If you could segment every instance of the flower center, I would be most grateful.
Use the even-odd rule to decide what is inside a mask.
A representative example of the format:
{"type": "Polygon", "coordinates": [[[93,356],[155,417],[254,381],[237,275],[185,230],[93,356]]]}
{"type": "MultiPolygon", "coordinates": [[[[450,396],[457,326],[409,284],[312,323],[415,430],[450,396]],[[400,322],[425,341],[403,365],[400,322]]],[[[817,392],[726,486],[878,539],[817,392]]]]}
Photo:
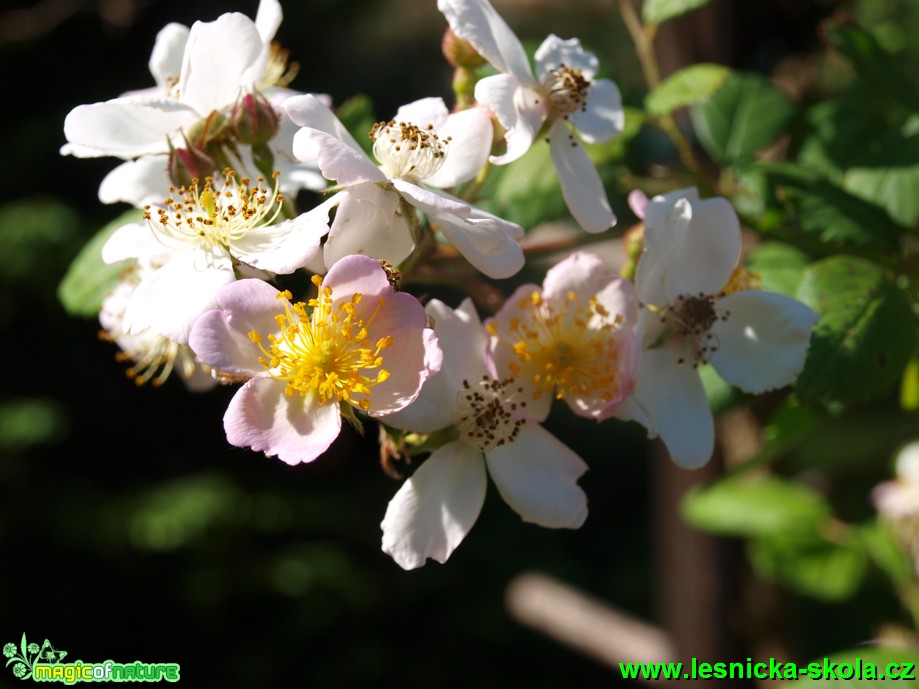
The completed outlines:
{"type": "Polygon", "coordinates": [[[565,117],[579,110],[586,110],[588,91],[591,84],[590,79],[586,78],[581,70],[569,67],[562,63],[560,66],[548,72],[543,81],[544,96],[548,99],[550,109],[558,115],[565,117]]]}
{"type": "Polygon", "coordinates": [[[208,243],[225,247],[231,242],[241,239],[252,229],[271,224],[281,213],[284,197],[279,191],[279,172],[275,171],[273,190],[263,186],[265,179],[260,176],[252,187],[248,178],[237,179],[233,170],[226,168],[224,172],[224,183],[218,187],[213,177],[206,177],[203,186],[198,179],[193,179],[189,187],[170,187],[171,196],[164,201],[161,207],[154,209],[149,205],[144,207],[144,217],[156,231],[158,238],[164,238],[180,245],[208,243]]]}
{"type": "Polygon", "coordinates": [[[711,327],[719,320],[727,320],[731,313],[725,311],[720,313],[716,308],[717,295],[697,294],[699,295],[682,295],[659,312],[661,320],[684,349],[677,360],[679,365],[688,359],[694,368],[701,364],[708,363],[709,356],[718,349],[711,327]]]}
{"type": "Polygon", "coordinates": [[[617,379],[618,367],[618,354],[615,334],[622,322],[622,315],[613,315],[592,296],[584,303],[571,291],[559,308],[548,305],[539,292],[534,290],[529,299],[521,299],[517,305],[521,313],[506,324],[489,323],[487,327],[491,334],[498,337],[513,349],[514,358],[508,366],[512,377],[529,380],[534,387],[533,398],[537,399],[554,391],[556,400],[571,396],[599,395],[605,401],[611,401],[619,392],[617,379]]]}
{"type": "Polygon", "coordinates": [[[441,139],[433,129],[433,125],[428,125],[424,130],[410,123],[391,121],[376,123],[370,131],[370,137],[373,142],[373,153],[381,165],[383,171],[390,179],[406,177],[420,179],[424,179],[431,176],[439,170],[443,164],[447,151],[447,145],[452,138],[441,139]]]}
{"type": "Polygon", "coordinates": [[[382,368],[383,362],[381,351],[393,344],[392,336],[386,336],[373,343],[369,341],[367,329],[386,302],[381,296],[377,307],[365,322],[359,315],[356,308],[363,295],[354,293],[349,301],[334,305],[331,287],[322,287],[321,277],[315,276],[311,281],[320,288],[319,295],[307,303],[290,303],[291,295],[289,291],[280,292],[277,299],[284,300],[284,313],[275,317],[281,333],[267,335],[268,346],[264,346],[262,335],[254,330],[248,333],[250,340],[257,344],[263,356],[258,359],[273,379],[287,382],[286,396],[316,394],[320,405],[332,401],[353,403],[365,411],[370,409],[371,388],[389,378],[389,372],[382,368]],[[371,378],[367,373],[373,371],[375,375],[371,378]]]}
{"type": "Polygon", "coordinates": [[[517,402],[517,395],[522,392],[522,388],[510,389],[514,379],[496,380],[484,375],[481,380],[474,383],[464,380],[462,387],[457,394],[455,410],[453,414],[454,424],[462,440],[485,451],[514,441],[527,421],[519,416],[518,411],[526,406],[526,402],[517,402]]]}

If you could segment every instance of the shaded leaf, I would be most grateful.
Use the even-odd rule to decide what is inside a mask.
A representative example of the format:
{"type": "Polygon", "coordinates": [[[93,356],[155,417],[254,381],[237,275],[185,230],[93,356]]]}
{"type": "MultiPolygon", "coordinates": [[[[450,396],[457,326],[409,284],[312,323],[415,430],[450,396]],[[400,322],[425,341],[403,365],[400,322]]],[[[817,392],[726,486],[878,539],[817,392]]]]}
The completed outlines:
{"type": "Polygon", "coordinates": [[[779,242],[767,242],[755,248],[748,257],[746,267],[760,276],[761,286],[764,291],[776,292],[790,296],[794,296],[801,281],[803,273],[809,262],[808,256],[802,251],[790,245],[779,242]]]}
{"type": "Polygon", "coordinates": [[[844,187],[853,194],[885,208],[892,218],[905,226],[913,226],[919,218],[919,135],[905,133],[901,131],[891,131],[875,139],[866,154],[853,163],[853,167],[844,174],[844,187]]]}
{"type": "MultiPolygon", "coordinates": [[[[878,687],[882,689],[895,689],[903,685],[902,678],[886,678],[885,674],[888,666],[895,665],[901,670],[906,664],[915,666],[919,661],[919,654],[914,650],[901,648],[861,647],[856,649],[835,653],[827,658],[818,658],[806,666],[816,671],[808,678],[803,678],[783,686],[789,689],[874,689],[878,687]],[[856,667],[861,668],[861,679],[854,679],[856,667]],[[872,671],[878,672],[876,678],[869,678],[872,671]]],[[[916,677],[915,670],[911,676],[916,677]]]]}
{"type": "Polygon", "coordinates": [[[723,65],[708,63],[699,63],[682,69],[668,77],[645,97],[645,107],[651,115],[665,115],[680,107],[696,104],[707,99],[720,89],[732,71],[723,65]]]}
{"type": "Polygon", "coordinates": [[[713,0],[645,0],[642,9],[642,15],[645,23],[654,24],[658,24],[675,18],[708,5],[713,0]]]}

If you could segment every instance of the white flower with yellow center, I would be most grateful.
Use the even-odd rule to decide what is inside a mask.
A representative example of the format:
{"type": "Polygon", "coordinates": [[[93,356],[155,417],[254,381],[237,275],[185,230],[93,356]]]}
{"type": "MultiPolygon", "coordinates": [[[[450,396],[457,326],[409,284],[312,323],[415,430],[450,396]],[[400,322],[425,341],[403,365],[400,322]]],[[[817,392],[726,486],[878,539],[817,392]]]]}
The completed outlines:
{"type": "Polygon", "coordinates": [[[492,110],[505,129],[506,153],[491,159],[496,164],[510,163],[523,155],[537,138],[547,136],[564,197],[572,214],[581,226],[589,232],[602,232],[617,222],[599,176],[578,137],[589,143],[602,143],[621,133],[624,126],[624,117],[619,90],[613,81],[595,78],[599,62],[593,54],[583,50],[578,39],[562,40],[553,34],[546,38],[535,53],[536,67],[535,76],[521,42],[487,0],[438,0],[438,8],[445,15],[453,32],[467,41],[501,73],[481,80],[475,86],[475,100],[492,110]]]}
{"type": "Polygon", "coordinates": [[[221,183],[211,178],[195,182],[187,188],[170,189],[172,195],[157,207],[145,208],[145,223],[127,225],[117,230],[103,247],[102,256],[107,264],[129,259],[155,261],[160,267],[143,277],[128,305],[124,318],[126,333],[137,334],[148,329],[185,345],[194,319],[205,311],[216,307],[216,290],[236,279],[242,264],[264,271],[290,273],[306,264],[317,253],[321,237],[328,231],[323,208],[274,225],[280,214],[284,197],[278,190],[277,175],[271,188],[261,177],[253,185],[248,178],[239,179],[228,169],[221,183]]]}
{"type": "Polygon", "coordinates": [[[714,450],[714,422],[696,367],[709,362],[726,381],[749,393],[757,394],[791,384],[803,368],[812,330],[819,315],[803,304],[787,296],[755,289],[756,280],[737,267],[740,256],[740,224],[732,207],[724,198],[700,199],[694,187],[652,198],[644,209],[644,250],[637,265],[636,286],[642,309],[637,330],[642,346],[636,391],[624,404],[624,414],[644,424],[650,433],[660,435],[676,464],[691,469],[707,463],[714,450]]]}
{"type": "Polygon", "coordinates": [[[443,564],[474,525],[486,497],[486,468],[503,499],[526,521],[550,528],[579,528],[587,517],[587,498],[576,482],[587,469],[585,462],[532,419],[523,387],[515,379],[497,379],[488,373],[484,357],[489,338],[468,298],[455,310],[434,299],[425,308],[433,320],[444,355],[441,372],[426,382],[417,400],[403,410],[385,418],[386,425],[421,433],[441,432],[454,438],[434,451],[404,484],[390,502],[382,524],[383,535],[382,548],[404,569],[421,567],[429,557],[443,564]]]}
{"type": "Polygon", "coordinates": [[[497,374],[511,376],[524,387],[529,414],[541,420],[548,416],[553,398],[563,400],[579,415],[600,420],[610,418],[632,391],[638,362],[638,344],[632,330],[637,320],[638,308],[632,284],[616,276],[592,253],[576,252],[549,270],[543,286],[525,285],[518,288],[486,326],[491,335],[490,352],[497,374]]]}
{"type": "Polygon", "coordinates": [[[472,109],[450,114],[441,98],[426,98],[400,108],[394,119],[376,124],[370,133],[379,167],[365,153],[325,104],[313,95],[290,98],[284,106],[291,119],[302,127],[294,139],[294,155],[302,161],[317,164],[323,175],[344,189],[328,201],[338,207],[323,251],[326,266],[349,254],[367,254],[399,265],[414,250],[415,209],[422,211],[473,266],[491,277],[506,278],[522,268],[524,257],[518,241],[523,235],[523,229],[438,190],[471,180],[486,164],[494,133],[489,116],[481,109],[472,109]]]}
{"type": "Polygon", "coordinates": [[[240,280],[221,289],[217,296],[221,309],[205,313],[196,322],[190,338],[191,346],[200,359],[221,373],[250,379],[233,398],[223,419],[229,443],[259,451],[290,464],[312,461],[327,449],[340,432],[342,411],[352,406],[374,416],[384,416],[404,408],[415,399],[424,381],[440,369],[441,351],[421,305],[412,295],[394,290],[381,264],[366,256],[350,256],[333,266],[325,278],[312,279],[320,293],[308,302],[290,303],[291,293],[279,291],[259,279],[240,280]]]}

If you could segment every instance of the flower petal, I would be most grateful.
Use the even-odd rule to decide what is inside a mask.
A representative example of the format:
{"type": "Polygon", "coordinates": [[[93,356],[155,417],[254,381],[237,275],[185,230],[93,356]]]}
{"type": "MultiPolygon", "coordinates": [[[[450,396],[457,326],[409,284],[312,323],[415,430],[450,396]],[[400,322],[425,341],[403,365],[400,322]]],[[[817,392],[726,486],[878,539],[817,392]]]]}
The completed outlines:
{"type": "Polygon", "coordinates": [[[536,71],[538,79],[542,81],[549,72],[563,65],[576,70],[580,70],[586,79],[592,79],[596,73],[599,66],[599,61],[593,53],[583,49],[579,39],[575,38],[564,40],[554,34],[550,34],[537,49],[534,55],[536,63],[536,71]]]}
{"type": "Polygon", "coordinates": [[[428,213],[440,231],[473,266],[487,276],[497,279],[507,278],[517,273],[523,266],[525,262],[523,251],[517,240],[516,226],[498,219],[473,217],[464,220],[448,213],[429,213],[428,213]]]}
{"type": "Polygon", "coordinates": [[[288,397],[285,393],[286,383],[267,377],[257,377],[248,381],[233,397],[224,416],[224,428],[230,444],[274,456],[291,465],[312,461],[326,451],[340,433],[341,419],[338,403],[317,404],[312,397],[304,397],[298,394],[288,397]]]}
{"type": "Polygon", "coordinates": [[[114,156],[128,158],[151,154],[164,154],[168,152],[168,138],[195,124],[200,118],[196,111],[187,105],[173,100],[145,98],[141,99],[129,97],[111,100],[103,103],[78,106],[67,115],[64,125],[64,133],[71,146],[70,152],[80,157],[114,156]]]}
{"type": "Polygon", "coordinates": [[[167,250],[156,239],[149,226],[145,223],[131,223],[116,230],[103,245],[101,254],[104,262],[110,264],[126,260],[140,258],[148,258],[164,254],[167,250]]]}
{"type": "Polygon", "coordinates": [[[623,131],[625,124],[625,117],[620,94],[618,87],[612,81],[604,79],[593,82],[588,89],[586,109],[576,111],[569,116],[569,120],[584,140],[589,143],[602,143],[618,135],[623,131]]]}
{"type": "Polygon", "coordinates": [[[400,213],[400,194],[381,188],[378,184],[365,183],[352,186],[340,193],[342,198],[335,215],[328,238],[324,246],[324,259],[327,266],[331,266],[344,257],[353,254],[364,254],[397,265],[410,255],[415,245],[405,218],[400,213]]]}
{"type": "MultiPolygon", "coordinates": [[[[369,414],[375,417],[383,417],[403,409],[412,403],[418,396],[424,383],[440,370],[443,356],[434,331],[428,328],[402,328],[387,333],[392,337],[392,344],[383,351],[383,367],[390,375],[388,379],[374,386],[368,399],[370,403],[369,414]]],[[[352,395],[352,401],[358,405],[362,395],[352,395]]],[[[374,375],[376,370],[369,370],[368,375],[374,375]]]]}
{"type": "Polygon", "coordinates": [[[666,306],[671,299],[667,290],[666,279],[671,269],[679,262],[692,216],[692,208],[689,199],[679,198],[666,206],[666,213],[661,213],[664,204],[648,203],[645,208],[644,248],[636,268],[635,282],[638,295],[643,304],[661,307],[666,306]],[[654,218],[654,223],[649,223],[648,218],[654,218]]]}
{"type": "MultiPolygon", "coordinates": [[[[289,98],[283,102],[283,108],[292,122],[298,126],[317,130],[337,139],[365,157],[362,149],[320,96],[313,94],[306,94],[289,98]]],[[[296,155],[299,159],[307,162],[319,156],[304,150],[302,155],[296,155]]]]}
{"type": "Polygon", "coordinates": [[[616,223],[616,218],[611,209],[606,193],[599,176],[583,145],[561,120],[552,127],[550,134],[550,149],[552,158],[557,170],[562,191],[569,209],[582,228],[589,232],[594,233],[605,231],[616,223]]]}
{"type": "Polygon", "coordinates": [[[472,44],[476,51],[500,72],[512,75],[519,83],[535,87],[535,83],[528,59],[521,43],[514,33],[487,0],[438,0],[438,8],[445,16],[451,28],[456,35],[472,44]]]}
{"type": "Polygon", "coordinates": [[[152,203],[161,202],[168,197],[171,184],[167,170],[168,160],[166,156],[156,155],[147,155],[132,161],[126,161],[109,172],[103,180],[99,189],[99,199],[106,204],[125,202],[139,208],[152,203]]]}
{"type": "Polygon", "coordinates": [[[148,65],[151,73],[160,89],[168,91],[170,80],[177,79],[181,70],[182,62],[190,31],[187,26],[176,23],[169,23],[158,32],[148,65]]]}
{"type": "Polygon", "coordinates": [[[294,155],[303,162],[315,163],[325,178],[337,182],[344,187],[368,182],[375,183],[387,182],[387,177],[378,169],[362,151],[356,150],[341,140],[320,130],[303,127],[294,135],[293,146],[294,155]]]}
{"type": "Polygon", "coordinates": [[[488,471],[505,501],[526,521],[550,528],[579,528],[587,518],[587,497],[576,482],[578,478],[586,472],[587,466],[579,456],[540,426],[534,424],[524,427],[516,441],[485,452],[488,471]]]}
{"type": "Polygon", "coordinates": [[[204,118],[214,111],[219,112],[234,104],[242,89],[254,85],[245,82],[244,75],[259,57],[264,44],[254,23],[251,19],[240,13],[225,13],[212,22],[195,22],[191,28],[185,53],[178,85],[181,102],[191,106],[204,118]]]}
{"type": "Polygon", "coordinates": [[[394,119],[398,122],[404,122],[413,124],[424,130],[430,124],[434,130],[439,130],[447,120],[450,113],[441,97],[427,97],[399,107],[394,119]]]}
{"type": "Polygon", "coordinates": [[[708,402],[697,371],[688,363],[677,364],[673,352],[664,346],[653,349],[647,349],[642,352],[636,389],[632,399],[645,413],[641,416],[629,410],[629,404],[625,405],[623,416],[634,418],[645,425],[650,434],[660,435],[675,463],[680,466],[688,469],[701,467],[709,461],[714,450],[714,423],[708,402]]]}
{"type": "Polygon", "coordinates": [[[383,533],[382,549],[404,569],[413,569],[424,565],[428,557],[441,563],[445,562],[471,529],[481,510],[486,495],[486,477],[480,451],[466,443],[455,441],[436,450],[403,485],[390,502],[381,525],[383,533]]]}
{"type": "Polygon", "coordinates": [[[491,150],[494,134],[491,118],[483,108],[472,108],[450,115],[438,130],[438,135],[443,140],[450,139],[443,165],[437,172],[424,180],[425,184],[440,188],[452,187],[474,178],[486,164],[491,150]]]}
{"type": "Polygon", "coordinates": [[[260,0],[255,20],[255,25],[262,40],[266,44],[270,44],[274,39],[283,18],[283,14],[281,6],[278,0],[260,0]]]}
{"type": "Polygon", "coordinates": [[[803,369],[813,327],[818,321],[818,314],[800,302],[782,294],[754,290],[733,293],[717,301],[719,313],[729,314],[725,320],[719,320],[711,329],[718,347],[710,357],[710,362],[724,379],[746,392],[757,394],[791,384],[803,369]]]}
{"type": "Polygon", "coordinates": [[[249,377],[266,373],[266,369],[258,360],[262,355],[260,349],[249,337],[249,332],[256,331],[266,342],[269,334],[275,334],[279,331],[276,315],[283,313],[283,303],[277,298],[278,290],[260,279],[244,279],[226,285],[217,292],[217,299],[220,309],[203,313],[195,322],[189,338],[189,345],[201,361],[222,372],[249,377]]]}
{"type": "Polygon", "coordinates": [[[439,213],[447,213],[463,219],[468,218],[473,210],[468,202],[457,199],[445,193],[427,189],[402,179],[393,179],[392,184],[412,205],[431,215],[439,213]]]}
{"type": "Polygon", "coordinates": [[[505,130],[506,152],[499,156],[492,156],[491,161],[498,165],[508,164],[521,157],[528,151],[547,116],[546,106],[535,91],[521,86],[514,78],[507,75],[501,74],[481,79],[475,85],[475,99],[481,104],[492,111],[505,130]]]}

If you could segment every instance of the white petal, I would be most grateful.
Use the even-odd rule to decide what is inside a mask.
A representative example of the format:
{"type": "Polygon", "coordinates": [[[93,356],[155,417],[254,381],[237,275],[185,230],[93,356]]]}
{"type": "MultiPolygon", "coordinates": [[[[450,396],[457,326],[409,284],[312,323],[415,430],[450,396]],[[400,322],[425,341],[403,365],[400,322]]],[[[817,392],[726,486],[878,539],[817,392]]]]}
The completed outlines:
{"type": "Polygon", "coordinates": [[[627,403],[624,413],[644,423],[650,432],[660,435],[675,463],[684,468],[699,468],[708,462],[714,450],[714,423],[708,402],[697,371],[688,363],[677,364],[674,353],[665,347],[642,351],[633,405],[638,403],[644,414],[632,414],[627,403]]]}
{"type": "Polygon", "coordinates": [[[277,31],[282,21],[283,15],[281,6],[278,0],[261,0],[257,12],[255,20],[255,25],[262,40],[266,44],[270,44],[275,37],[277,31]]]}
{"type": "Polygon", "coordinates": [[[168,90],[170,80],[176,80],[180,73],[184,53],[187,43],[190,29],[184,25],[176,23],[170,23],[158,32],[148,65],[151,73],[160,89],[168,90]]]}
{"type": "Polygon", "coordinates": [[[415,101],[399,108],[394,119],[398,122],[404,122],[413,124],[423,129],[430,125],[436,130],[440,130],[450,114],[442,98],[430,97],[415,101]]]}
{"type": "MultiPolygon", "coordinates": [[[[289,98],[283,102],[283,108],[293,123],[300,127],[305,127],[323,132],[341,141],[351,148],[365,156],[362,149],[320,96],[313,94],[306,94],[289,98]]],[[[310,156],[306,155],[310,151],[303,151],[304,155],[296,156],[301,160],[308,162],[317,158],[318,154],[310,156]]]]}
{"type": "Polygon", "coordinates": [[[107,174],[99,187],[99,198],[104,203],[125,202],[137,207],[164,201],[169,195],[169,188],[172,184],[167,171],[168,160],[166,156],[149,155],[123,163],[107,174]]]}
{"type": "Polygon", "coordinates": [[[450,115],[439,129],[438,134],[442,140],[451,139],[447,145],[447,153],[442,166],[435,174],[425,178],[425,183],[438,188],[452,187],[472,179],[480,172],[487,162],[493,141],[494,133],[492,122],[487,112],[481,108],[472,108],[450,115]]]}
{"type": "Polygon", "coordinates": [[[486,495],[486,475],[480,451],[466,443],[455,441],[435,451],[403,485],[390,502],[381,525],[383,532],[382,549],[406,570],[423,566],[428,557],[441,563],[445,562],[470,530],[478,517],[486,495]]]}
{"type": "Polygon", "coordinates": [[[569,116],[569,120],[574,126],[585,141],[589,143],[602,143],[620,134],[625,127],[625,118],[620,93],[617,86],[611,81],[606,79],[593,82],[588,90],[586,110],[577,110],[569,116]]]}
{"type": "Polygon", "coordinates": [[[341,140],[320,130],[303,127],[294,136],[293,147],[294,155],[304,162],[316,164],[325,178],[335,181],[344,186],[354,185],[367,182],[380,183],[387,181],[387,177],[380,171],[362,151],[356,150],[341,140]]]}
{"type": "Polygon", "coordinates": [[[125,225],[114,232],[103,246],[101,253],[102,258],[105,263],[110,264],[131,259],[155,257],[169,251],[157,241],[153,232],[146,222],[125,225]]]}
{"type": "Polygon", "coordinates": [[[551,71],[562,65],[581,71],[584,77],[591,80],[598,68],[599,62],[594,54],[583,49],[579,40],[575,38],[564,40],[554,34],[550,34],[537,49],[534,55],[536,66],[537,77],[541,80],[551,71]]]}
{"type": "Polygon", "coordinates": [[[146,278],[138,285],[125,313],[125,327],[127,331],[136,334],[148,328],[182,344],[187,344],[190,332],[196,318],[203,313],[217,307],[216,292],[224,285],[232,282],[235,278],[229,255],[220,255],[193,248],[171,254],[169,261],[146,278]]]}
{"type": "Polygon", "coordinates": [[[528,58],[520,41],[509,27],[487,0],[438,0],[438,9],[445,15],[451,28],[456,35],[472,44],[476,51],[501,72],[513,75],[520,84],[535,85],[528,58]]]}
{"type": "Polygon", "coordinates": [[[182,103],[166,99],[148,99],[120,98],[101,103],[78,106],[67,115],[64,125],[64,134],[73,147],[70,152],[80,157],[93,157],[102,155],[128,158],[150,154],[163,154],[168,152],[168,139],[184,128],[191,127],[199,120],[199,116],[194,109],[182,103]]]}
{"type": "Polygon", "coordinates": [[[506,152],[499,156],[492,156],[492,162],[499,165],[510,163],[524,155],[530,148],[547,115],[546,105],[532,89],[522,86],[512,77],[505,75],[497,75],[478,80],[475,89],[475,97],[478,102],[493,112],[505,130],[506,152]]]}
{"type": "Polygon", "coordinates": [[[800,302],[781,294],[753,290],[733,293],[719,300],[717,306],[719,313],[731,314],[724,321],[720,320],[712,327],[717,349],[709,358],[712,364],[724,379],[746,392],[757,394],[792,384],[803,368],[810,341],[811,331],[819,318],[818,314],[800,302]]]}
{"type": "Polygon", "coordinates": [[[285,394],[286,383],[266,377],[256,377],[247,382],[234,396],[224,416],[224,426],[228,441],[233,445],[274,456],[291,465],[312,461],[328,449],[340,433],[341,419],[338,405],[333,403],[322,405],[313,402],[313,398],[296,394],[289,397],[285,394]]]}
{"type": "Polygon", "coordinates": [[[480,219],[473,217],[465,220],[446,213],[429,213],[436,226],[444,235],[473,266],[484,274],[496,279],[508,278],[515,274],[523,267],[525,260],[523,251],[518,242],[512,224],[489,218],[480,219]]]}
{"type": "Polygon", "coordinates": [[[306,265],[319,250],[320,240],[329,232],[328,219],[331,208],[340,200],[339,194],[328,199],[310,211],[276,225],[257,228],[249,231],[241,238],[230,243],[231,253],[237,258],[254,267],[280,274],[289,274],[306,265]]]}
{"type": "Polygon", "coordinates": [[[263,42],[253,21],[241,13],[226,13],[213,22],[195,22],[190,31],[179,81],[180,101],[194,108],[202,117],[206,117],[213,111],[221,111],[234,104],[243,88],[253,85],[244,82],[243,76],[262,53],[263,42]]]}
{"type": "Polygon", "coordinates": [[[363,254],[397,265],[410,255],[414,247],[413,239],[405,218],[399,213],[401,196],[394,191],[386,190],[375,184],[366,183],[353,186],[341,193],[342,199],[335,216],[328,239],[324,246],[324,258],[326,266],[331,266],[346,255],[363,254]]]}
{"type": "Polygon", "coordinates": [[[616,218],[611,209],[606,193],[599,176],[583,145],[561,120],[550,130],[550,149],[553,161],[557,170],[563,194],[569,209],[582,228],[589,232],[595,233],[605,231],[615,224],[616,218]]]}
{"type": "Polygon", "coordinates": [[[692,217],[692,208],[688,198],[679,198],[669,203],[647,203],[644,235],[644,248],[636,268],[635,282],[639,298],[643,304],[664,307],[671,300],[667,287],[667,277],[672,268],[681,260],[683,247],[692,217]],[[649,218],[653,218],[654,222],[649,224],[649,218]]]}
{"type": "Polygon", "coordinates": [[[579,456],[540,426],[533,424],[525,427],[515,442],[497,447],[485,453],[489,472],[504,500],[526,521],[550,528],[579,528],[584,522],[588,513],[586,496],[577,483],[578,478],[586,472],[587,466],[579,456]]]}
{"type": "Polygon", "coordinates": [[[393,179],[392,184],[412,205],[429,214],[446,213],[462,218],[468,218],[472,211],[471,205],[467,202],[452,197],[446,193],[427,189],[402,179],[393,179]]]}

